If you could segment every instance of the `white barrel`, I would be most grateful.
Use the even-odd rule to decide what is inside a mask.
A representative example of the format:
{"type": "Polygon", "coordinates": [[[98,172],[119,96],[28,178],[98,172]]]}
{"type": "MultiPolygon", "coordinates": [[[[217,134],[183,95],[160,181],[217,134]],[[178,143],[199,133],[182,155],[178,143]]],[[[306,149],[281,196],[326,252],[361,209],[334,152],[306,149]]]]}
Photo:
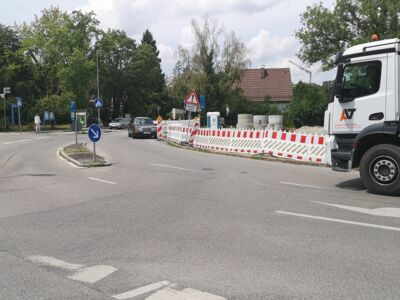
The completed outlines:
{"type": "Polygon", "coordinates": [[[268,124],[274,125],[278,125],[282,124],[283,126],[283,115],[270,115],[268,118],[268,124]]]}
{"type": "Polygon", "coordinates": [[[249,123],[253,123],[253,115],[251,114],[238,114],[238,122],[236,123],[242,124],[249,123]]]}
{"type": "Polygon", "coordinates": [[[254,115],[253,118],[254,128],[257,129],[265,129],[267,127],[268,123],[268,116],[266,115],[254,115]]]}

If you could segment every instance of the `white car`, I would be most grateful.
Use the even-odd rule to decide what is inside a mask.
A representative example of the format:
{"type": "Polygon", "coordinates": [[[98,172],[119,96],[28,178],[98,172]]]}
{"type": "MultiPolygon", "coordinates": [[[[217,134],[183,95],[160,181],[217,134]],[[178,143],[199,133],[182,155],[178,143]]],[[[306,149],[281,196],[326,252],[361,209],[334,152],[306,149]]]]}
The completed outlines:
{"type": "Polygon", "coordinates": [[[117,118],[110,122],[109,125],[109,129],[123,129],[127,127],[130,121],[125,118],[117,118]]]}

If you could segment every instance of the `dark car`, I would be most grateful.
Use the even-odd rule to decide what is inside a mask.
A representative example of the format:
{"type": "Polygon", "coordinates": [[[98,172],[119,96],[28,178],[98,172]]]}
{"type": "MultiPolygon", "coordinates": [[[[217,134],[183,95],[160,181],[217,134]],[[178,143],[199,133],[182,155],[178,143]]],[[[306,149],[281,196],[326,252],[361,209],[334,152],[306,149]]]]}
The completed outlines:
{"type": "Polygon", "coordinates": [[[133,138],[140,137],[150,137],[157,138],[157,128],[152,119],[145,117],[137,117],[133,119],[132,119],[128,126],[128,136],[133,138]]]}

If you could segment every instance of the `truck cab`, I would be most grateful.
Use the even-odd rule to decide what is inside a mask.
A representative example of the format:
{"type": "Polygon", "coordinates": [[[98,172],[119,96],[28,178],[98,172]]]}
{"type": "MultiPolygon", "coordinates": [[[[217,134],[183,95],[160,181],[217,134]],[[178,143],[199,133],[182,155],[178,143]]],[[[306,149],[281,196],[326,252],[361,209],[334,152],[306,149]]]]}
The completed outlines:
{"type": "Polygon", "coordinates": [[[333,96],[325,113],[324,126],[327,133],[331,136],[330,143],[332,168],[337,171],[349,171],[354,168],[359,168],[362,181],[369,191],[389,195],[400,194],[400,166],[399,109],[400,39],[391,39],[362,44],[351,47],[342,54],[337,54],[336,61],[338,67],[333,96]]]}

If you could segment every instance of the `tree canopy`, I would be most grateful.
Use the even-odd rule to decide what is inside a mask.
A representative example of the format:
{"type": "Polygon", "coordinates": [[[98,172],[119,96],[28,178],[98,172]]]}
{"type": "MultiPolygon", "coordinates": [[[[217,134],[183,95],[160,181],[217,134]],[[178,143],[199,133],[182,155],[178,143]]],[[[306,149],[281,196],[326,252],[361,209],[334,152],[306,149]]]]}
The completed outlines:
{"type": "Polygon", "coordinates": [[[158,111],[157,105],[163,102],[164,110],[169,109],[166,99],[164,75],[161,70],[158,46],[149,30],[144,31],[140,46],[122,30],[101,30],[97,19],[94,13],[77,11],[65,12],[54,6],[44,10],[29,23],[25,23],[20,26],[10,27],[0,24],[0,85],[11,87],[12,95],[8,97],[10,102],[16,95],[23,98],[23,119],[33,119],[33,114],[47,110],[54,111],[61,122],[69,121],[68,103],[72,100],[76,101],[78,108],[88,109],[90,118],[95,116],[92,98],[97,96],[97,64],[99,77],[99,96],[104,99],[105,107],[103,114],[106,120],[129,113],[138,115],[143,114],[154,117],[158,111]]]}
{"type": "Polygon", "coordinates": [[[321,62],[323,70],[328,70],[334,67],[333,60],[335,54],[339,51],[343,51],[347,48],[353,45],[369,41],[373,34],[378,34],[382,39],[400,37],[400,2],[397,0],[337,0],[333,9],[325,8],[321,3],[306,7],[306,11],[301,15],[302,26],[296,33],[296,37],[300,40],[302,46],[298,54],[299,58],[305,63],[310,64],[321,62]]]}
{"type": "Polygon", "coordinates": [[[207,111],[219,111],[229,124],[235,123],[238,110],[245,107],[246,100],[239,89],[236,89],[234,84],[240,77],[240,70],[249,65],[249,61],[247,58],[247,50],[243,43],[237,38],[233,32],[227,33],[219,26],[217,21],[205,16],[201,21],[196,20],[192,20],[192,31],[195,38],[195,42],[191,50],[180,46],[177,54],[178,58],[173,73],[173,77],[169,87],[169,95],[178,103],[183,101],[189,91],[194,89],[200,94],[206,96],[207,111]]]}

